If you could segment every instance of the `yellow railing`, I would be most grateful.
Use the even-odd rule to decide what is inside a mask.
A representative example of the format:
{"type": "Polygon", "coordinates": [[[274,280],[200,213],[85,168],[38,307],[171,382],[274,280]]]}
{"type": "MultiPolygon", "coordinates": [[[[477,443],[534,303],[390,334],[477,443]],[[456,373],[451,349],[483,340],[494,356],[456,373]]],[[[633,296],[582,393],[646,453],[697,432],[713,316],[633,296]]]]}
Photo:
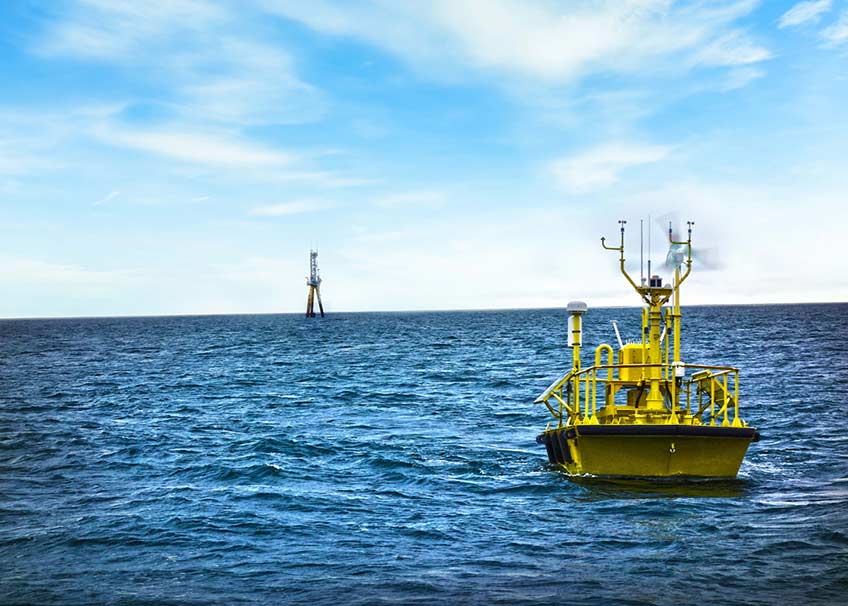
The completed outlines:
{"type": "Polygon", "coordinates": [[[635,411],[615,402],[615,394],[626,388],[647,388],[647,380],[620,380],[621,369],[643,369],[642,376],[648,376],[647,369],[660,368],[663,378],[661,382],[665,406],[658,409],[641,408],[641,413],[653,417],[669,417],[663,422],[708,423],[714,426],[719,419],[722,426],[743,426],[739,416],[738,396],[739,390],[738,369],[733,367],[687,364],[683,368],[694,371],[689,378],[675,378],[676,365],[670,364],[609,364],[613,349],[607,352],[607,364],[600,364],[601,351],[600,347],[596,353],[596,365],[578,370],[570,370],[536,399],[535,403],[544,403],[561,428],[565,424],[591,424],[616,422],[625,416],[625,410],[632,416],[635,411]],[[603,421],[598,418],[598,399],[604,407],[603,421]],[[604,392],[598,398],[598,383],[604,392]],[[697,408],[693,411],[693,400],[697,408]],[[550,399],[556,403],[552,407],[550,399]],[[734,414],[730,419],[731,408],[734,414]]]}
{"type": "Polygon", "coordinates": [[[721,426],[740,426],[738,399],[739,386],[738,379],[738,369],[725,367],[708,367],[698,366],[699,371],[693,374],[689,382],[690,387],[695,384],[698,404],[698,408],[693,416],[700,418],[709,407],[709,416],[710,424],[714,425],[717,418],[722,417],[721,426]],[[732,422],[729,418],[729,408],[733,408],[733,417],[732,422]],[[732,389],[729,381],[732,376],[732,389]],[[706,402],[703,401],[706,396],[706,402]]]}

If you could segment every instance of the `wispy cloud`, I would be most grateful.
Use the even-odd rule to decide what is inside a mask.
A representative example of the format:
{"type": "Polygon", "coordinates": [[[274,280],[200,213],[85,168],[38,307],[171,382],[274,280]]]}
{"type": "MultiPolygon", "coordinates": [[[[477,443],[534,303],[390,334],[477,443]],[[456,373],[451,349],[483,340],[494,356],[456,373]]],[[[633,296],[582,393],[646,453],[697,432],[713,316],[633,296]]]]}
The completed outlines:
{"type": "MultiPolygon", "coordinates": [[[[240,129],[178,121],[171,121],[150,125],[132,123],[125,120],[126,104],[69,107],[61,111],[30,111],[0,112],[0,176],[20,177],[82,169],[94,162],[108,162],[114,167],[137,163],[142,153],[149,168],[192,180],[202,173],[209,179],[270,184],[295,183],[324,188],[359,187],[372,184],[376,181],[347,167],[320,148],[286,149],[272,143],[269,137],[256,141],[240,129]],[[331,159],[335,166],[327,168],[331,159]]],[[[128,187],[121,193],[129,201],[135,201],[139,194],[128,187]]],[[[176,193],[174,197],[185,200],[198,197],[176,193]]],[[[101,201],[97,194],[90,194],[97,203],[104,204],[109,201],[101,201]]]]}
{"type": "Polygon", "coordinates": [[[118,196],[120,192],[118,191],[112,191],[107,195],[100,199],[92,203],[92,205],[97,206],[108,204],[110,202],[118,196]]]}
{"type": "Polygon", "coordinates": [[[559,184],[563,189],[572,193],[585,193],[611,186],[619,180],[621,172],[633,167],[659,162],[668,156],[673,147],[661,145],[647,145],[628,143],[610,143],[592,149],[583,153],[556,159],[551,166],[552,172],[559,184]]]}
{"type": "Polygon", "coordinates": [[[425,206],[429,207],[440,206],[446,201],[446,197],[444,193],[436,191],[411,191],[407,192],[383,196],[373,199],[373,204],[384,208],[405,208],[413,206],[425,206]]]}
{"type": "Polygon", "coordinates": [[[109,143],[185,162],[209,166],[236,167],[280,167],[290,165],[295,158],[292,154],[250,142],[237,136],[191,132],[119,129],[115,128],[107,128],[100,131],[101,138],[109,143]]]}
{"type": "Polygon", "coordinates": [[[74,56],[113,61],[136,61],[138,57],[137,51],[143,48],[149,49],[151,45],[166,45],[170,35],[180,30],[192,29],[201,30],[214,22],[222,22],[228,15],[221,5],[201,0],[174,0],[163,3],[117,3],[104,0],[79,0],[53,8],[57,18],[46,26],[45,36],[34,46],[37,52],[45,55],[74,56]]]}
{"type": "Polygon", "coordinates": [[[250,179],[266,182],[300,182],[325,187],[346,187],[371,181],[341,168],[328,171],[308,150],[283,150],[264,137],[259,141],[260,126],[307,123],[320,119],[328,107],[323,91],[299,78],[294,60],[285,43],[255,28],[256,13],[249,5],[234,11],[232,3],[203,0],[177,0],[160,4],[116,3],[105,0],[71,0],[45,9],[43,26],[29,48],[41,59],[78,62],[80,71],[87,64],[105,63],[116,70],[116,86],[110,87],[111,101],[102,111],[90,116],[71,110],[75,120],[69,124],[51,123],[52,130],[64,129],[70,140],[82,141],[93,136],[112,147],[138,151],[160,160],[216,170],[234,179],[236,170],[249,169],[250,179]],[[151,98],[138,95],[137,87],[157,91],[151,98]],[[122,87],[122,78],[131,75],[134,86],[122,87]]]}
{"type": "Polygon", "coordinates": [[[68,285],[94,287],[105,287],[114,288],[138,277],[138,272],[129,270],[101,270],[70,263],[59,263],[35,259],[12,257],[5,257],[0,260],[0,278],[4,283],[15,284],[54,286],[59,285],[68,285]]]}
{"type": "MultiPolygon", "coordinates": [[[[365,2],[353,4],[337,4],[319,0],[306,4],[292,0],[266,0],[260,4],[271,12],[295,20],[324,33],[354,36],[386,49],[430,71],[459,66],[482,71],[493,71],[551,82],[567,82],[598,72],[638,72],[646,62],[698,50],[724,37],[728,24],[755,9],[756,3],[749,0],[678,7],[666,0],[610,1],[588,4],[527,3],[514,0],[439,0],[428,3],[397,3],[365,2]]],[[[768,52],[746,39],[744,33],[736,32],[737,61],[752,62],[766,57],[768,52]]],[[[721,64],[735,65],[724,57],[721,64]]]]}
{"type": "Polygon", "coordinates": [[[766,75],[766,71],[756,67],[740,67],[730,71],[725,79],[722,90],[728,91],[743,88],[753,81],[761,78],[766,75]]]}
{"type": "Polygon", "coordinates": [[[827,44],[831,46],[841,45],[842,44],[848,42],[848,10],[847,10],[841,14],[841,15],[836,23],[822,30],[821,35],[827,44]]]}
{"type": "Polygon", "coordinates": [[[195,118],[199,116],[211,121],[243,125],[300,123],[314,121],[324,113],[327,104],[321,91],[298,78],[291,55],[278,46],[232,34],[219,36],[214,43],[187,54],[180,68],[174,71],[175,89],[179,106],[187,117],[195,118]],[[215,64],[214,70],[209,71],[208,66],[215,64]],[[209,54],[214,47],[214,55],[209,54]]]}
{"type": "Polygon", "coordinates": [[[772,58],[772,53],[764,47],[753,42],[740,29],[727,33],[715,39],[701,49],[696,55],[695,60],[700,63],[711,66],[737,66],[758,63],[772,58]]]}
{"type": "Polygon", "coordinates": [[[116,64],[134,70],[136,78],[171,88],[171,101],[167,106],[186,118],[240,125],[306,122],[314,120],[322,114],[326,104],[320,91],[297,77],[291,54],[277,42],[264,41],[240,16],[245,11],[233,12],[227,4],[195,0],[177,0],[161,3],[116,3],[103,0],[77,0],[64,9],[54,7],[52,17],[32,49],[41,56],[116,64]]]}
{"type": "Polygon", "coordinates": [[[18,129],[8,133],[4,132],[4,125],[0,120],[0,137],[7,133],[13,136],[8,139],[0,139],[0,176],[15,177],[48,172],[61,166],[64,163],[49,157],[48,151],[51,143],[34,139],[25,132],[18,129]]]}
{"type": "Polygon", "coordinates": [[[23,174],[30,172],[36,165],[33,158],[27,155],[16,153],[12,150],[10,145],[0,142],[0,176],[11,176],[23,174]]]}
{"type": "Polygon", "coordinates": [[[784,13],[780,18],[778,24],[779,28],[793,27],[808,23],[813,23],[818,22],[822,14],[830,10],[832,4],[831,0],[812,0],[800,2],[784,13]]]}
{"type": "Polygon", "coordinates": [[[253,216],[283,216],[323,211],[332,208],[336,206],[332,201],[305,199],[254,207],[248,213],[253,216]]]}

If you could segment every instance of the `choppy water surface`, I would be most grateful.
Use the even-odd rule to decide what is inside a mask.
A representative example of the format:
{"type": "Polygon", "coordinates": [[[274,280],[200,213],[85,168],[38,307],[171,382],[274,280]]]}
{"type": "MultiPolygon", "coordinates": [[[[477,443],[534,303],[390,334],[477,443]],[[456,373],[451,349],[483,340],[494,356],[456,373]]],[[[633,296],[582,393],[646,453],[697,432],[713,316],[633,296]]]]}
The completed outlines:
{"type": "MultiPolygon", "coordinates": [[[[848,305],[688,308],[684,317],[684,360],[740,365],[743,418],[760,428],[764,439],[752,446],[736,482],[666,483],[572,482],[551,467],[534,439],[548,420],[546,411],[530,403],[569,363],[563,310],[400,314],[341,314],[310,320],[297,316],[260,316],[2,321],[0,331],[0,604],[377,604],[390,603],[751,604],[848,602],[848,305]]],[[[614,340],[609,320],[622,319],[625,335],[637,336],[638,310],[590,310],[586,320],[589,345],[614,340]]]]}

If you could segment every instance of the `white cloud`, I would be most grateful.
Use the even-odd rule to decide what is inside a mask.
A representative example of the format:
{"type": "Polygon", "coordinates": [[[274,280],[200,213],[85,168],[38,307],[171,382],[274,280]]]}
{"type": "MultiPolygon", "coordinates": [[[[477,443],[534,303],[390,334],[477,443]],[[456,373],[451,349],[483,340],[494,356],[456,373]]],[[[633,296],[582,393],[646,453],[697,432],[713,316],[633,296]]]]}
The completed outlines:
{"type": "MultiPolygon", "coordinates": [[[[22,133],[15,132],[14,137],[7,140],[0,140],[0,176],[22,176],[48,172],[62,166],[59,162],[48,158],[46,152],[49,147],[43,148],[44,142],[36,141],[22,133]]],[[[0,135],[4,134],[4,125],[0,124],[0,135]]]]}
{"type": "Polygon", "coordinates": [[[783,14],[779,20],[778,28],[795,27],[810,22],[817,22],[820,18],[822,14],[830,10],[832,4],[831,0],[813,0],[809,1],[800,2],[783,14]]]}
{"type": "Polygon", "coordinates": [[[559,158],[552,163],[551,169],[560,186],[565,190],[574,193],[585,193],[611,186],[619,180],[621,172],[634,167],[658,162],[666,158],[673,148],[669,146],[626,143],[609,143],[576,155],[559,158]]]}
{"type": "Polygon", "coordinates": [[[25,174],[34,170],[37,165],[33,158],[12,152],[0,143],[0,175],[8,176],[25,174]]]}
{"type": "Polygon", "coordinates": [[[443,205],[446,199],[443,193],[435,191],[411,191],[398,194],[388,195],[376,198],[372,202],[377,206],[388,208],[404,208],[412,206],[428,206],[430,207],[443,205]]]}
{"type": "Polygon", "coordinates": [[[322,211],[335,207],[334,203],[326,201],[305,199],[255,207],[250,210],[249,214],[255,216],[282,216],[322,211]]]}
{"type": "Polygon", "coordinates": [[[747,38],[743,32],[736,30],[725,34],[717,38],[704,47],[697,54],[694,60],[705,65],[716,66],[736,66],[756,63],[772,58],[771,52],[747,38]]]}
{"type": "Polygon", "coordinates": [[[112,288],[124,284],[137,277],[137,272],[129,271],[98,270],[75,264],[54,262],[14,257],[0,258],[0,281],[7,284],[26,285],[90,287],[107,287],[112,288]]]}
{"type": "Polygon", "coordinates": [[[327,188],[343,188],[367,186],[379,182],[376,180],[358,176],[349,173],[326,170],[267,170],[251,172],[251,178],[265,182],[282,184],[294,182],[308,183],[327,188]]]}
{"type": "Polygon", "coordinates": [[[54,16],[34,50],[44,56],[105,62],[132,69],[135,78],[152,82],[170,89],[172,100],[167,106],[191,120],[203,120],[240,125],[298,123],[316,120],[325,110],[326,103],[321,92],[298,78],[290,54],[275,42],[262,41],[252,26],[224,4],[195,0],[179,0],[157,3],[116,3],[103,0],[77,0],[66,10],[54,9],[54,16]]]}
{"type": "Polygon", "coordinates": [[[94,202],[93,205],[96,206],[107,204],[117,197],[120,192],[118,191],[112,191],[107,195],[100,199],[94,202]]]}
{"type": "MultiPolygon", "coordinates": [[[[376,182],[342,166],[327,168],[321,165],[328,154],[320,149],[282,149],[270,143],[253,141],[239,130],[177,121],[171,121],[150,127],[129,124],[121,119],[127,106],[117,104],[108,106],[82,106],[58,112],[28,111],[0,112],[0,177],[29,177],[69,171],[83,171],[103,162],[128,170],[119,177],[129,181],[137,181],[139,159],[91,144],[102,143],[114,148],[139,151],[150,156],[146,169],[179,177],[191,190],[175,193],[171,198],[185,200],[198,197],[191,194],[199,176],[220,181],[245,183],[249,185],[303,183],[325,188],[357,187],[376,182]]],[[[125,200],[132,201],[151,196],[126,183],[121,192],[125,200]]],[[[90,198],[100,204],[99,191],[90,198]]],[[[119,176],[111,174],[113,181],[119,176]]],[[[105,183],[104,188],[115,184],[105,183]]]]}
{"type": "Polygon", "coordinates": [[[202,117],[212,121],[245,125],[277,123],[300,123],[316,120],[325,112],[326,103],[323,94],[317,89],[298,78],[292,58],[287,52],[277,46],[232,35],[227,35],[207,40],[203,47],[187,52],[179,69],[174,70],[173,78],[184,114],[190,118],[202,117]]]}
{"type": "Polygon", "coordinates": [[[255,144],[235,136],[175,131],[134,130],[110,128],[100,130],[100,136],[109,143],[191,163],[210,166],[229,167],[281,167],[291,164],[295,158],[292,154],[255,144]]]}
{"type": "Polygon", "coordinates": [[[753,81],[765,76],[766,72],[761,69],[753,67],[741,67],[732,70],[728,73],[723,85],[722,90],[728,91],[743,88],[753,81]]]}
{"type": "Polygon", "coordinates": [[[821,31],[821,35],[828,45],[832,45],[833,46],[848,42],[848,10],[847,10],[841,14],[841,15],[837,22],[821,31]]]}
{"type": "Polygon", "coordinates": [[[134,61],[141,49],[149,50],[150,44],[162,44],[176,31],[188,29],[201,30],[212,23],[224,21],[228,16],[221,6],[202,0],[172,0],[168,2],[146,3],[122,3],[105,0],[79,0],[70,4],[69,8],[59,13],[59,18],[48,25],[45,37],[34,49],[41,54],[66,57],[75,56],[112,61],[119,60],[134,61]]]}
{"type": "MultiPolygon", "coordinates": [[[[613,0],[597,3],[530,3],[513,0],[441,0],[426,2],[337,4],[321,1],[306,4],[293,0],[264,0],[261,4],[269,11],[297,21],[324,33],[353,36],[386,49],[425,69],[442,71],[458,65],[479,70],[490,70],[552,82],[568,82],[591,72],[637,72],[650,60],[695,51],[722,37],[728,24],[753,10],[756,4],[750,0],[678,7],[669,0],[613,0]]],[[[754,62],[770,55],[758,47],[741,32],[735,34],[736,61],[754,62]]]]}

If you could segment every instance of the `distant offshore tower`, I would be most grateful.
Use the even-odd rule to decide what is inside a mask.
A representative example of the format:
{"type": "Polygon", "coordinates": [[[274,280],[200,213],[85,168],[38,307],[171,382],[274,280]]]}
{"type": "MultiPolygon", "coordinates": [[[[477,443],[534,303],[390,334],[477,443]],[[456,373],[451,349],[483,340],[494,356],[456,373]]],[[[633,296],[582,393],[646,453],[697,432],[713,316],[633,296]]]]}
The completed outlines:
{"type": "Polygon", "coordinates": [[[318,254],[317,250],[310,250],[310,275],[307,279],[307,284],[309,288],[306,317],[316,317],[314,310],[314,300],[317,298],[321,318],[325,316],[320,294],[320,288],[321,280],[318,269],[317,262],[317,258],[318,254]]]}

